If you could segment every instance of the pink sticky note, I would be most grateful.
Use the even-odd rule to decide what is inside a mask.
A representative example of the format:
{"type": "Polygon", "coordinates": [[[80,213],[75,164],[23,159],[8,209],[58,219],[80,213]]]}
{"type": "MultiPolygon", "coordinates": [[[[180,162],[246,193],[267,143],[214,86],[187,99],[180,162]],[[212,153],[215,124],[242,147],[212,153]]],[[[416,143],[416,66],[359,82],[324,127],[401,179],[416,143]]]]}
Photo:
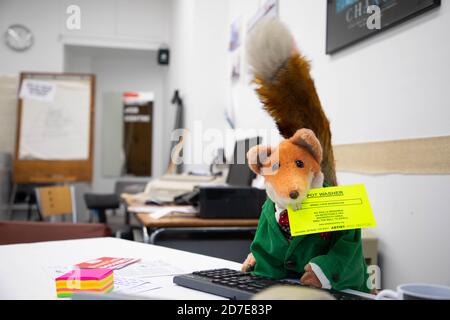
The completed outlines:
{"type": "Polygon", "coordinates": [[[101,280],[107,277],[112,274],[113,270],[109,269],[77,269],[69,272],[57,278],[56,281],[65,280],[101,280]]]}

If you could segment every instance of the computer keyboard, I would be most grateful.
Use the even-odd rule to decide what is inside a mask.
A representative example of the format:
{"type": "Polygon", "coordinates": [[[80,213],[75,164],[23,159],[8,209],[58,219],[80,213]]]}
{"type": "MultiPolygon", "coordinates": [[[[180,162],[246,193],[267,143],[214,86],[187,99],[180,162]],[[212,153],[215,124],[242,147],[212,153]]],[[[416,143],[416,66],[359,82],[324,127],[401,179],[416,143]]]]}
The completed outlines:
{"type": "MultiPolygon", "coordinates": [[[[217,269],[194,272],[191,274],[175,276],[173,282],[178,285],[216,295],[234,300],[247,300],[257,293],[271,286],[278,285],[292,285],[301,286],[300,284],[287,280],[273,280],[251,274],[229,269],[217,269]]],[[[367,300],[368,298],[349,293],[332,290],[323,290],[329,293],[337,300],[367,300]]]]}

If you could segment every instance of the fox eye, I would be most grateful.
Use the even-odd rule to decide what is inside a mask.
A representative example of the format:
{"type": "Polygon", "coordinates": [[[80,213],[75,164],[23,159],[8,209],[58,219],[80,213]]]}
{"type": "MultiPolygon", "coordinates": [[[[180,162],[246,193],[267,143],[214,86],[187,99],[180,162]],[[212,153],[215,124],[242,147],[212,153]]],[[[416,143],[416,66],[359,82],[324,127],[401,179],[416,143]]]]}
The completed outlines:
{"type": "Polygon", "coordinates": [[[300,168],[304,168],[304,162],[300,160],[296,160],[298,161],[295,161],[297,167],[300,168]]]}
{"type": "Polygon", "coordinates": [[[280,163],[275,163],[272,167],[272,171],[276,171],[281,167],[280,163]]]}

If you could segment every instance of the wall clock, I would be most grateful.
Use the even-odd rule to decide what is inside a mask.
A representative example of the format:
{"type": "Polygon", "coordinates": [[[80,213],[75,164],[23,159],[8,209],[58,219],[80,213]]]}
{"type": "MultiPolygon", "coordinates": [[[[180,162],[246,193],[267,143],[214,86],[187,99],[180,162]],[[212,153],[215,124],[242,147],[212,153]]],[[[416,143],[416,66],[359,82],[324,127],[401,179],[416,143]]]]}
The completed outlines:
{"type": "Polygon", "coordinates": [[[9,26],[5,33],[5,42],[9,48],[15,51],[25,51],[29,49],[33,44],[33,35],[31,31],[26,27],[22,25],[18,24],[14,24],[9,26]]]}

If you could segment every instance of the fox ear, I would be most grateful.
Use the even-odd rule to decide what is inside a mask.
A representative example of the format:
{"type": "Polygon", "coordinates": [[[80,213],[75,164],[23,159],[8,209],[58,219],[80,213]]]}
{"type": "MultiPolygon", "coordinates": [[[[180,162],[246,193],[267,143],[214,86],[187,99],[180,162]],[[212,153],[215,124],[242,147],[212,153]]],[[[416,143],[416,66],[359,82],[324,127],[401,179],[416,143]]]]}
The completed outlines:
{"type": "Polygon", "coordinates": [[[260,175],[263,164],[268,158],[272,153],[272,147],[268,146],[257,145],[249,150],[247,154],[248,163],[250,168],[255,174],[260,175]]]}
{"type": "Polygon", "coordinates": [[[293,143],[303,147],[307,148],[308,150],[313,156],[320,165],[322,161],[322,148],[320,143],[313,131],[308,129],[300,129],[295,133],[293,137],[288,139],[293,143]]]}

